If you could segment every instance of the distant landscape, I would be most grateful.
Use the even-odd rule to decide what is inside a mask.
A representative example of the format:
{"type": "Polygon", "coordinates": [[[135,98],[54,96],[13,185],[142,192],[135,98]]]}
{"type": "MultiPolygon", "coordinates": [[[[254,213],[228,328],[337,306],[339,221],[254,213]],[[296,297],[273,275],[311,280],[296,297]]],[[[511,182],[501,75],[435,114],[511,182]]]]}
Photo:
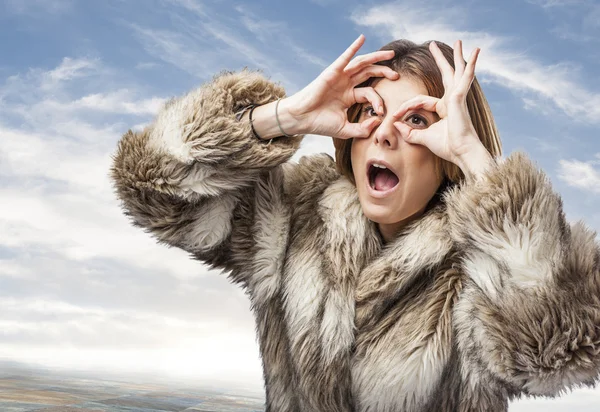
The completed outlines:
{"type": "Polygon", "coordinates": [[[233,393],[235,391],[202,385],[166,383],[140,378],[121,378],[96,376],[88,373],[51,370],[32,367],[22,364],[10,362],[0,362],[0,412],[27,412],[32,411],[55,412],[102,412],[113,411],[148,412],[175,412],[210,411],[227,412],[231,411],[250,412],[264,411],[264,399],[257,395],[233,393]]]}

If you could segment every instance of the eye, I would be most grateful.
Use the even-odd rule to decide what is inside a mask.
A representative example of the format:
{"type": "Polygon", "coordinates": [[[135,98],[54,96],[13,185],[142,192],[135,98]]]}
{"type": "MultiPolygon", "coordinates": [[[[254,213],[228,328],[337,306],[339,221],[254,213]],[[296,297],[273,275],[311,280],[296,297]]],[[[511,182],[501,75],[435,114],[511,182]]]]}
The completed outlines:
{"type": "Polygon", "coordinates": [[[368,105],[363,107],[362,112],[365,115],[370,117],[373,116],[378,116],[378,114],[373,107],[373,106],[368,105]]]}
{"type": "Polygon", "coordinates": [[[428,121],[423,116],[416,114],[411,114],[406,118],[406,122],[407,122],[409,126],[415,126],[421,128],[426,128],[428,125],[428,121]]]}

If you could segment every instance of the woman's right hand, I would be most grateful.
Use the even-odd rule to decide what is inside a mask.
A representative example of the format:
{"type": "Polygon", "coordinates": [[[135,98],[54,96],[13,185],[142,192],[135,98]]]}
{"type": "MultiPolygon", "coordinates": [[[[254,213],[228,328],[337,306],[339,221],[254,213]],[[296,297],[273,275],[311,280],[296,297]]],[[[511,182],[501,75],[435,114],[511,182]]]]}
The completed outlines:
{"type": "Polygon", "coordinates": [[[353,58],[365,41],[365,37],[361,34],[357,40],[313,81],[303,89],[285,100],[285,105],[290,114],[296,121],[295,133],[302,134],[315,134],[345,139],[356,137],[368,137],[375,126],[381,122],[380,116],[372,116],[361,123],[349,123],[347,116],[347,110],[356,103],[370,103],[378,114],[383,114],[383,103],[381,98],[372,87],[355,87],[372,77],[383,77],[396,81],[400,75],[389,67],[373,64],[380,61],[388,60],[394,57],[394,51],[378,51],[353,58]]]}

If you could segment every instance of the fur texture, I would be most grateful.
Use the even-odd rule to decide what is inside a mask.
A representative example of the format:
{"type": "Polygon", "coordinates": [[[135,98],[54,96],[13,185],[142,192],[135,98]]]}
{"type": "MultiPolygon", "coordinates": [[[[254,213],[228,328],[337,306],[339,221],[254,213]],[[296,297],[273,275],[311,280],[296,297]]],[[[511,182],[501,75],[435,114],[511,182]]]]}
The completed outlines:
{"type": "Polygon", "coordinates": [[[166,105],[153,124],[141,133],[126,132],[119,144],[111,172],[116,191],[133,223],[152,233],[159,241],[188,251],[192,256],[229,273],[230,279],[248,290],[255,318],[263,365],[268,411],[386,412],[399,411],[506,411],[510,399],[523,395],[556,395],[576,385],[594,383],[600,369],[600,252],[593,233],[582,223],[567,225],[560,200],[542,171],[538,170],[524,154],[516,153],[487,172],[483,179],[466,181],[449,189],[439,203],[405,228],[393,242],[384,246],[375,224],[363,216],[355,187],[337,172],[332,157],[320,155],[302,158],[298,164],[287,163],[299,146],[302,137],[276,139],[269,145],[254,138],[246,122],[236,121],[234,112],[251,103],[262,104],[283,96],[284,91],[255,72],[224,73],[206,85],[166,105]]]}

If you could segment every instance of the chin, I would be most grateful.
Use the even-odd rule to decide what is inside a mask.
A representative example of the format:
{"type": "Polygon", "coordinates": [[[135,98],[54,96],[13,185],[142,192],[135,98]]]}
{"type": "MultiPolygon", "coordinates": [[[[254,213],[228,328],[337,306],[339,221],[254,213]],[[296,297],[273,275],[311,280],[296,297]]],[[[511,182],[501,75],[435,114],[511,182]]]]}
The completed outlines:
{"type": "Polygon", "coordinates": [[[370,203],[363,207],[363,212],[366,217],[370,220],[376,223],[383,224],[392,224],[402,220],[405,218],[404,214],[396,216],[393,215],[389,207],[384,205],[378,205],[370,203]]]}
{"type": "Polygon", "coordinates": [[[389,206],[380,204],[375,204],[367,201],[366,204],[361,202],[363,214],[370,220],[376,223],[389,225],[397,223],[411,218],[422,213],[426,203],[422,207],[418,207],[414,210],[400,210],[396,207],[393,211],[389,206]]]}

